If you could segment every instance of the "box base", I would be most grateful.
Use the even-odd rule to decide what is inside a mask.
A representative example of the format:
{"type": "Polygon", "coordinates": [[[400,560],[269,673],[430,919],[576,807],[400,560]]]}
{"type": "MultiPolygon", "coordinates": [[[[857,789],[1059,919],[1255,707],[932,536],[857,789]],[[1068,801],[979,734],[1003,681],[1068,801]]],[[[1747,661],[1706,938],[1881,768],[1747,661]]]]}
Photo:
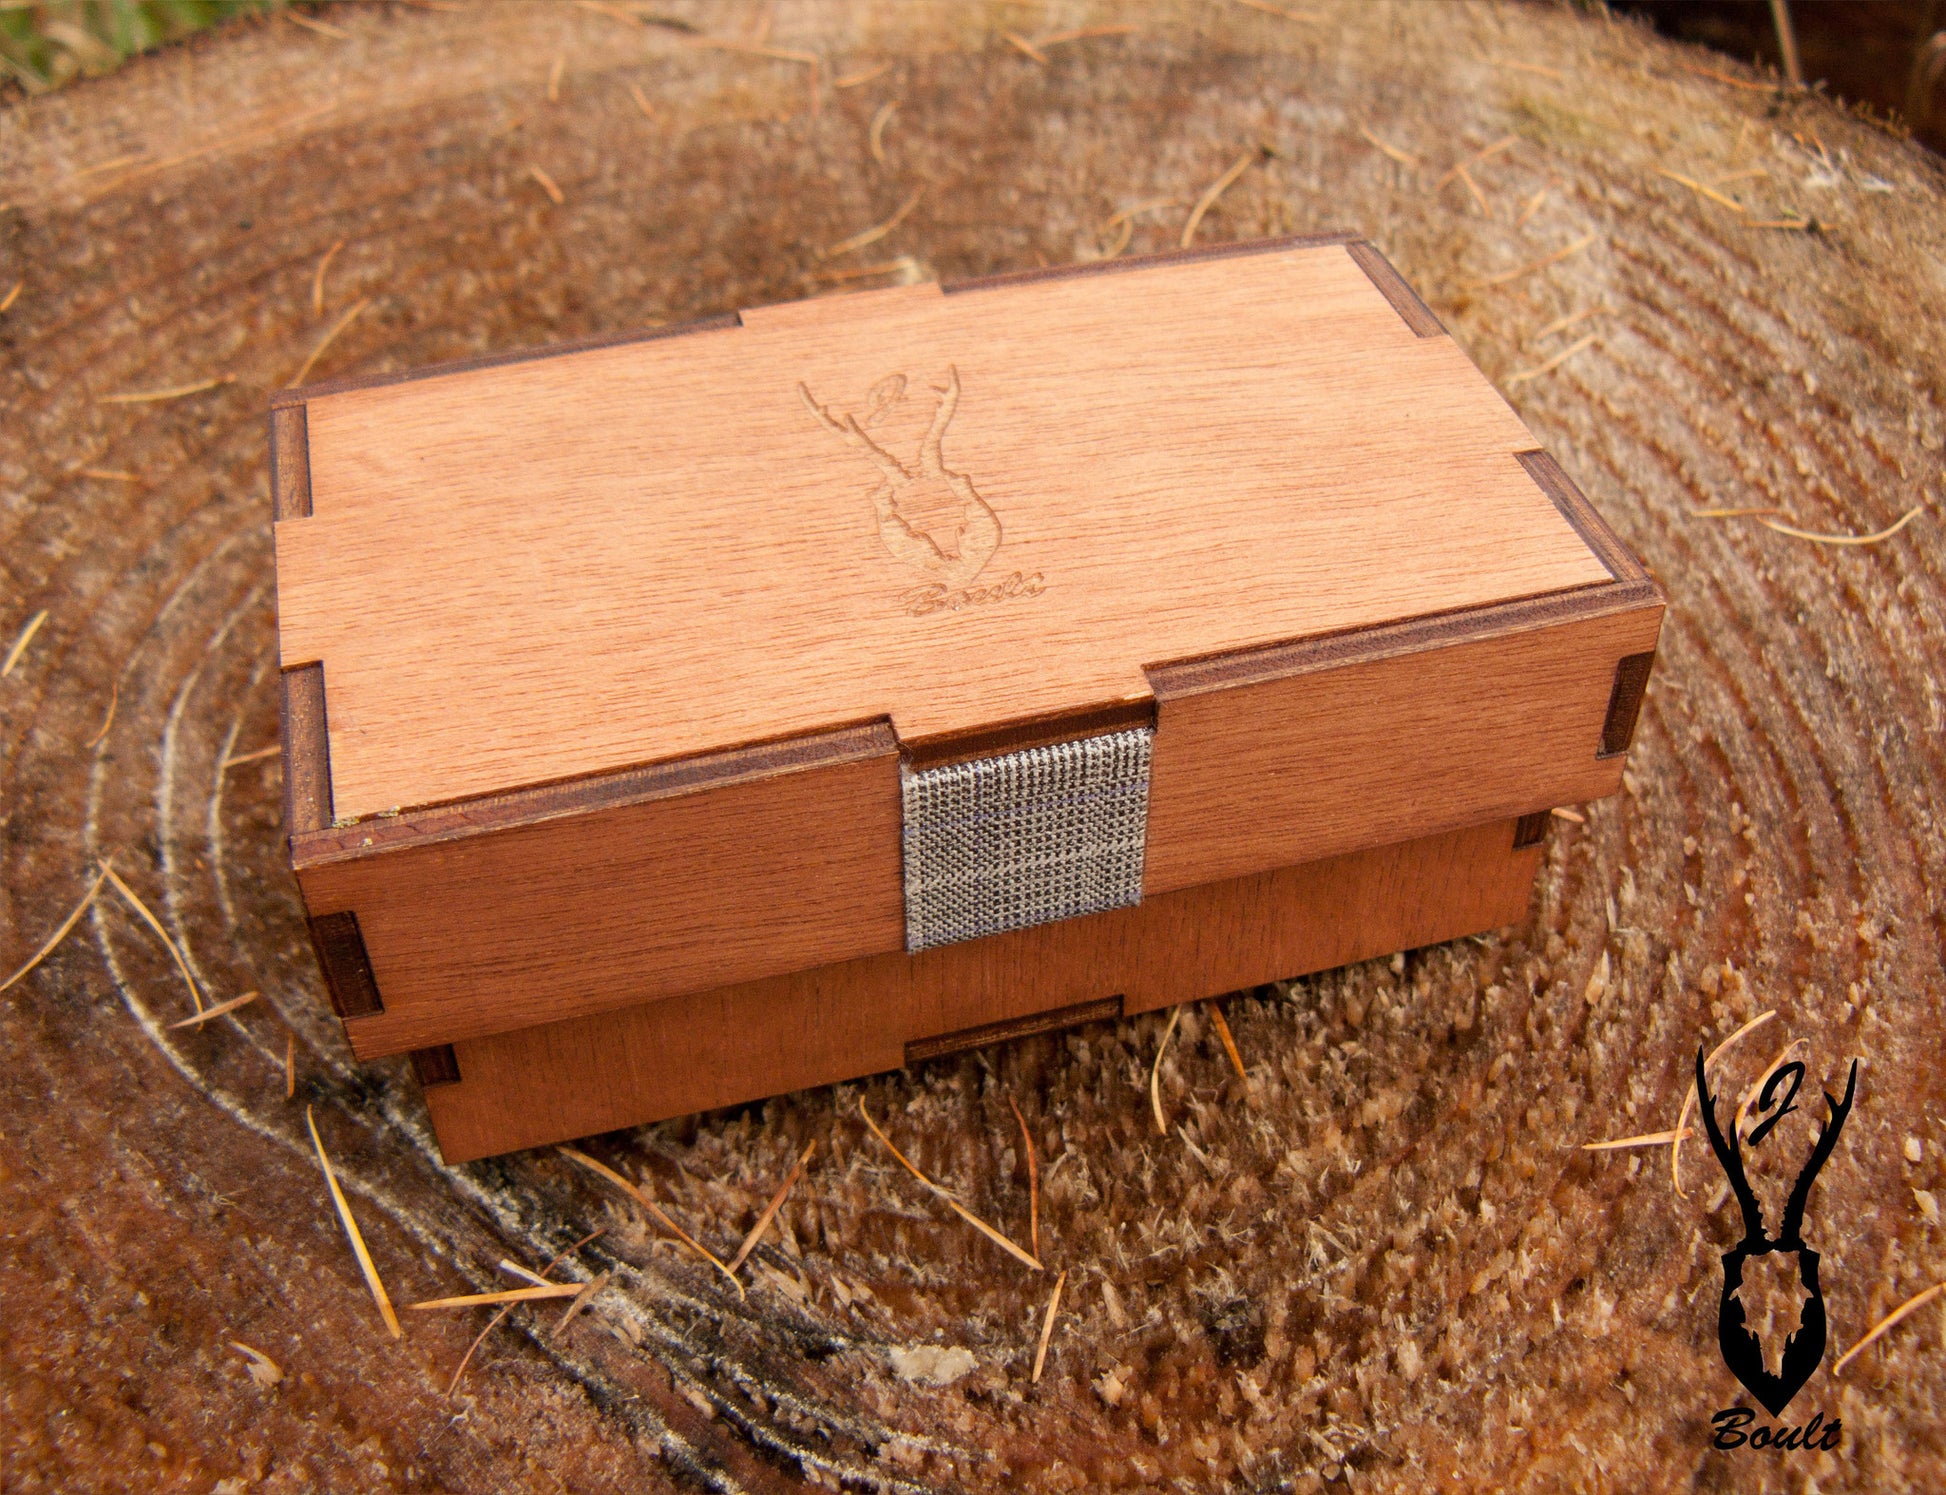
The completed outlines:
{"type": "Polygon", "coordinates": [[[1544,813],[1151,897],[1141,905],[920,952],[888,954],[454,1044],[417,1055],[433,1125],[445,1159],[455,1163],[856,1078],[1028,1033],[1200,999],[1516,923],[1524,917],[1543,845],[1544,813]]]}

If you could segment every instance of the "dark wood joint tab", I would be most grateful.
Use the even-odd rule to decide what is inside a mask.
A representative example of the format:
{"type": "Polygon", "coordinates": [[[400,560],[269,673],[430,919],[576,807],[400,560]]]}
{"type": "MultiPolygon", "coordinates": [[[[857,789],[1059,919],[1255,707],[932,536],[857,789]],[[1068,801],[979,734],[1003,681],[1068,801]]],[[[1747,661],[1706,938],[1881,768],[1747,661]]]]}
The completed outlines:
{"type": "Polygon", "coordinates": [[[330,776],[323,664],[316,663],[283,670],[281,683],[280,728],[284,767],[284,819],[288,838],[329,829],[334,817],[330,776]]]}
{"type": "Polygon", "coordinates": [[[355,912],[345,911],[308,919],[309,929],[333,1008],[342,1020],[379,1014],[384,1010],[355,912]]]}
{"type": "Polygon", "coordinates": [[[1345,245],[1349,254],[1410,329],[1421,338],[1447,335],[1447,329],[1379,249],[1368,241],[1356,240],[1345,245]]]}
{"type": "Polygon", "coordinates": [[[1604,725],[1598,758],[1613,758],[1625,754],[1631,744],[1647,684],[1655,658],[1655,650],[1623,657],[1617,665],[1604,725]]]}
{"type": "Polygon", "coordinates": [[[412,1051],[410,1055],[417,1080],[422,1090],[460,1082],[461,1075],[454,1048],[449,1044],[412,1051]]]}
{"type": "Polygon", "coordinates": [[[1124,996],[1118,995],[910,1042],[905,1045],[905,1067],[911,1067],[938,1058],[1024,1037],[1096,1021],[1118,1020],[1123,1014],[1124,996]]]}
{"type": "Polygon", "coordinates": [[[307,411],[303,404],[274,407],[269,418],[270,469],[274,520],[281,521],[310,517],[312,509],[308,452],[307,411]]]}
{"type": "Polygon", "coordinates": [[[1523,815],[1516,822],[1513,841],[1513,850],[1518,851],[1542,844],[1546,839],[1552,816],[1552,810],[1542,810],[1523,815]]]}

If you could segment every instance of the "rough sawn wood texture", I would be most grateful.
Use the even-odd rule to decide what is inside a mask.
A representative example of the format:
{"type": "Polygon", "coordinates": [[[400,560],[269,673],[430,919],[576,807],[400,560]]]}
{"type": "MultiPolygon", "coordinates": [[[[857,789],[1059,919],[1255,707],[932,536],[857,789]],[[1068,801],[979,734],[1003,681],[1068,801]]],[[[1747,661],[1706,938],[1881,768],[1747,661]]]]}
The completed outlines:
{"type": "MultiPolygon", "coordinates": [[[[168,1030],[190,1005],[167,956],[121,903],[104,901],[6,1002],[0,1026],[0,1477],[9,1489],[777,1489],[809,1477],[859,1488],[1929,1489],[1944,1482],[1938,1309],[1910,1319],[1834,1381],[1827,1362],[1788,1413],[1843,1417],[1839,1451],[1787,1459],[1707,1451],[1708,1415],[1736,1393],[1713,1345],[1719,1257],[1739,1231],[1714,1167],[1692,1142],[1678,1200],[1661,1151],[1588,1156],[1572,1143],[1671,1126],[1701,1044],[1774,1007],[1721,1071],[1731,1096],[1792,1036],[1808,1041],[1806,1095],[1753,1164],[1774,1201],[1850,1056],[1863,1057],[1858,1106],[1811,1202],[1835,1349],[1946,1269],[1935,1191],[1941,1182],[1942,590],[1937,562],[1946,338],[1946,187],[1937,162],[1822,103],[1697,75],[1726,66],[1575,11],[1307,1],[1301,21],[1242,6],[777,6],[765,44],[825,59],[811,69],[573,7],[332,9],[342,39],[281,22],[232,30],[0,116],[0,295],[25,282],[0,325],[0,642],[49,615],[1,687],[4,966],[32,952],[110,851],[216,996],[267,995],[207,1030],[168,1030]],[[1139,204],[1130,250],[1173,246],[1199,193],[1262,146],[1199,227],[1199,242],[1334,226],[1369,233],[1665,582],[1672,602],[1624,796],[1554,830],[1530,922],[1506,933],[1231,1001],[1255,1094],[1234,1091],[1203,1013],[1185,1014],[1160,1077],[1171,1133],[1156,1137],[1145,1092],[1160,1016],[941,1061],[922,1071],[591,1143],[728,1253],[807,1141],[820,1144],[738,1295],[553,1153],[442,1171],[399,1067],[354,1068],[325,1005],[280,856],[276,760],[222,765],[275,739],[275,668],[262,409],[347,313],[315,376],[367,373],[717,312],[832,287],[1064,263],[1115,244],[1114,212],[1139,204]],[[384,1276],[401,1302],[489,1284],[606,1224],[570,1270],[619,1274],[563,1338],[524,1308],[485,1344],[453,1401],[444,1387],[484,1315],[418,1315],[387,1340],[330,1211],[303,1126],[313,1105],[384,1276]],[[977,1237],[896,1169],[856,1117],[861,1094],[901,1147],[1017,1238],[1028,1230],[1017,1099],[1040,1155],[1042,1255],[1070,1274],[1040,1383],[1027,1381],[1049,1284],[977,1237]],[[1876,531],[1918,503],[1926,512],[1878,546],[1827,548],[1694,509],[1772,507],[1810,531],[1876,531]],[[945,1388],[900,1376],[910,1345],[965,1348],[974,1368],[945,1388]],[[900,224],[860,250],[819,258],[925,187],[900,224]],[[1001,36],[1136,25],[1026,54],[1001,36]],[[222,376],[234,382],[165,402],[100,402],[222,376]],[[233,1340],[270,1354],[285,1379],[259,1387],[233,1340]],[[285,1100],[285,1025],[296,1032],[297,1097],[285,1100]]],[[[769,7],[667,3],[715,37],[752,38],[769,7]]]]}

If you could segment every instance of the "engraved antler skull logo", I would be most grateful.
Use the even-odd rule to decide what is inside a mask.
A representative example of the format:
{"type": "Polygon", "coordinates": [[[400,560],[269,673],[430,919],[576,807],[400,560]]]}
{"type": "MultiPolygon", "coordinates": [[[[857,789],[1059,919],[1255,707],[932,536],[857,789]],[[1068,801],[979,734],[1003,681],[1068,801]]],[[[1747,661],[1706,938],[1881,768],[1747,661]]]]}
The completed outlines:
{"type": "Polygon", "coordinates": [[[818,402],[803,382],[797,387],[803,402],[822,427],[866,457],[877,468],[880,480],[871,495],[881,541],[893,558],[949,588],[964,587],[978,575],[1001,544],[1001,522],[966,475],[947,468],[941,444],[958,406],[960,385],[956,367],[949,367],[946,385],[931,391],[939,397],[919,444],[916,462],[906,463],[891,452],[885,430],[911,423],[907,376],[899,372],[879,381],[870,392],[862,416],[848,412],[837,414],[818,402]]]}
{"type": "MultiPolygon", "coordinates": [[[[1740,1243],[1724,1256],[1724,1287],[1719,1306],[1719,1345],[1728,1369],[1773,1416],[1778,1416],[1819,1365],[1826,1345],[1826,1314],[1819,1274],[1820,1256],[1803,1240],[1802,1225],[1812,1186],[1834,1149],[1854,1099],[1858,1065],[1854,1060],[1842,1101],[1825,1095],[1828,1111],[1810,1155],[1796,1179],[1775,1238],[1766,1235],[1761,1206],[1747,1178],[1735,1124],[1727,1140],[1717,1122],[1703,1054],[1698,1050],[1696,1076],[1697,1096],[1711,1146],[1738,1201],[1745,1229],[1740,1243]],[[1740,1295],[1747,1259],[1773,1253],[1797,1257],[1798,1279],[1805,1295],[1799,1314],[1799,1327],[1786,1338],[1778,1370],[1773,1373],[1765,1364],[1762,1343],[1750,1329],[1740,1295]]],[[[1789,1110],[1805,1066],[1798,1062],[1778,1068],[1758,1099],[1762,1110],[1773,1105],[1775,1087],[1789,1078],[1791,1089],[1770,1119],[1751,1133],[1753,1146],[1789,1110]]]]}

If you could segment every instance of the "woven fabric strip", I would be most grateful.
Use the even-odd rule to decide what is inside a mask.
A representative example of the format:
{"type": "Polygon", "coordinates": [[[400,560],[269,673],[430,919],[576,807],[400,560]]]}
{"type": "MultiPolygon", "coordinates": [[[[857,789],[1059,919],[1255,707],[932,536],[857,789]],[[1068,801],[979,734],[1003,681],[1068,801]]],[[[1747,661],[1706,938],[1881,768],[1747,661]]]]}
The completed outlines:
{"type": "Polygon", "coordinates": [[[908,950],[915,951],[1141,902],[1153,730],[1142,728],[916,772],[902,770],[905,901],[908,950]]]}

